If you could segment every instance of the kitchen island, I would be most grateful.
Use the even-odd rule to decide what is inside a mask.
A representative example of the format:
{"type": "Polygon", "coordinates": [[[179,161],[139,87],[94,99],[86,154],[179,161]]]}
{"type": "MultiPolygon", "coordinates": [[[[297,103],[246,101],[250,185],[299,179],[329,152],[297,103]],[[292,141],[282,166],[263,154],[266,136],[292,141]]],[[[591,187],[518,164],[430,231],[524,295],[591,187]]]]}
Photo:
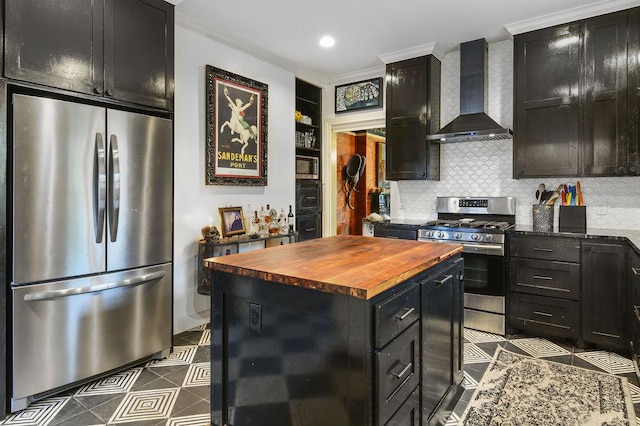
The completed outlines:
{"type": "Polygon", "coordinates": [[[213,425],[307,426],[412,425],[443,423],[461,392],[462,372],[462,246],[355,236],[335,236],[228,256],[207,259],[203,262],[212,272],[211,404],[213,425]]]}

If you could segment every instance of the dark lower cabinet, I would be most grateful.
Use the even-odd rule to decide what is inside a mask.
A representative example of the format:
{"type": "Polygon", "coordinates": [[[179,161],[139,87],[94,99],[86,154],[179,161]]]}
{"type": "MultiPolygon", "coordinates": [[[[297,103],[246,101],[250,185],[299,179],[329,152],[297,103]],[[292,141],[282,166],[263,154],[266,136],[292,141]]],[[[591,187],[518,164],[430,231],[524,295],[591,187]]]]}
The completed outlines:
{"type": "Polygon", "coordinates": [[[462,369],[461,299],[463,262],[460,254],[399,284],[369,300],[288,285],[217,271],[212,271],[212,280],[217,283],[212,289],[211,405],[213,425],[310,426],[414,426],[441,423],[451,411],[461,393],[462,369]]]}
{"type": "Polygon", "coordinates": [[[630,320],[635,300],[640,304],[640,294],[630,290],[627,269],[629,248],[626,242],[616,240],[550,236],[509,234],[509,276],[508,313],[509,325],[513,328],[536,334],[576,340],[579,346],[586,342],[608,349],[619,350],[628,350],[631,335],[630,320]]]}
{"type": "Polygon", "coordinates": [[[303,241],[322,237],[322,192],[321,194],[322,185],[321,181],[316,179],[296,179],[296,230],[299,235],[299,241],[303,241]]]}
{"type": "Polygon", "coordinates": [[[422,416],[425,423],[439,421],[444,424],[442,420],[446,418],[447,411],[439,412],[435,411],[442,406],[446,406],[446,399],[454,397],[455,389],[462,381],[462,361],[461,336],[462,324],[460,307],[462,303],[461,297],[462,287],[463,261],[458,261],[451,264],[446,268],[436,271],[426,279],[422,281],[422,352],[427,361],[423,364],[422,377],[422,416]]]}
{"type": "Polygon", "coordinates": [[[623,308],[627,303],[627,281],[626,270],[627,246],[612,242],[608,243],[582,242],[582,249],[582,336],[585,341],[610,347],[622,349],[627,349],[629,332],[628,322],[629,314],[628,310],[623,308]]]}

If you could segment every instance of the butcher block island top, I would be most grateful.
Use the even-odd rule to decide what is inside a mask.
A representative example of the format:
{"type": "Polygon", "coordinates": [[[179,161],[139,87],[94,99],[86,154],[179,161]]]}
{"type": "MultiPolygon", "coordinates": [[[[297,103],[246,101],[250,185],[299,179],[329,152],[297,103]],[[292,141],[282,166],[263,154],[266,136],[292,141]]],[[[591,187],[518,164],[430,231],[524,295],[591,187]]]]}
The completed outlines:
{"type": "Polygon", "coordinates": [[[461,245],[343,235],[322,238],[255,251],[205,259],[203,264],[211,269],[288,285],[311,289],[329,293],[344,294],[361,299],[369,299],[463,251],[461,245]]]}

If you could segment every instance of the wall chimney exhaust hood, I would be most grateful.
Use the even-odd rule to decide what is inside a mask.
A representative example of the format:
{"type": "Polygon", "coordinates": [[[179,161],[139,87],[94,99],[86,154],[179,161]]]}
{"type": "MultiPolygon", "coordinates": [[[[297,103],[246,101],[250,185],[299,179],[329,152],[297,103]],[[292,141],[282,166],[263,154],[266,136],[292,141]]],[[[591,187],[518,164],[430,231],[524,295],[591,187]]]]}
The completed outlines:
{"type": "Polygon", "coordinates": [[[487,101],[486,96],[488,84],[488,46],[485,38],[460,44],[460,115],[441,129],[437,133],[427,136],[427,140],[442,142],[455,142],[485,140],[512,139],[512,130],[504,128],[487,115],[487,101]]]}

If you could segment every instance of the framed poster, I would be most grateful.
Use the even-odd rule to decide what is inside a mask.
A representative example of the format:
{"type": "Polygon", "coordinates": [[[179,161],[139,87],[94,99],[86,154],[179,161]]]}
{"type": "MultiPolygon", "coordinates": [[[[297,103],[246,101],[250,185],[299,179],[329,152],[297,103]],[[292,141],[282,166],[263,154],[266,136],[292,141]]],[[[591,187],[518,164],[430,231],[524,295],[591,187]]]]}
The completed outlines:
{"type": "Polygon", "coordinates": [[[206,185],[267,186],[267,122],[268,89],[267,85],[215,67],[206,65],[206,185]]]}
{"type": "Polygon", "coordinates": [[[379,77],[348,84],[340,85],[335,87],[335,112],[339,113],[371,108],[382,107],[382,98],[383,94],[382,83],[382,77],[379,77]]]}

